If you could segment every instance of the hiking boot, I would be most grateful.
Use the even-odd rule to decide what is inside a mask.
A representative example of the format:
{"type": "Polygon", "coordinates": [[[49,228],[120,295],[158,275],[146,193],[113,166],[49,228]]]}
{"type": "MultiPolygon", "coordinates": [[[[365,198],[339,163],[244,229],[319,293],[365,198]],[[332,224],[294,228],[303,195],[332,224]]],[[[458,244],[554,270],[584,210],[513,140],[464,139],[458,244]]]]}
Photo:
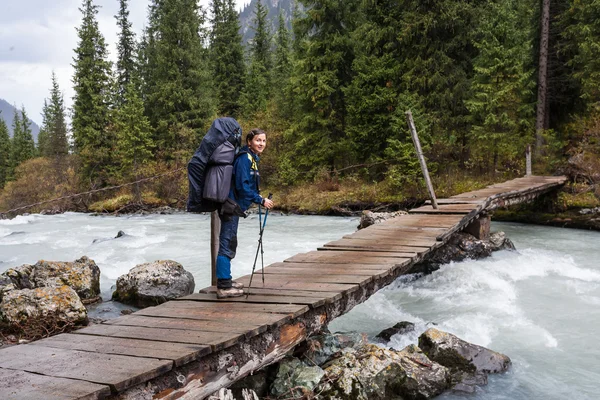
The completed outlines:
{"type": "Polygon", "coordinates": [[[242,289],[244,288],[244,284],[243,283],[235,282],[237,281],[232,281],[232,287],[236,289],[242,289]]]}
{"type": "Polygon", "coordinates": [[[244,291],[242,289],[238,289],[233,287],[225,289],[217,289],[216,295],[218,299],[237,297],[240,297],[244,295],[244,291]]]}

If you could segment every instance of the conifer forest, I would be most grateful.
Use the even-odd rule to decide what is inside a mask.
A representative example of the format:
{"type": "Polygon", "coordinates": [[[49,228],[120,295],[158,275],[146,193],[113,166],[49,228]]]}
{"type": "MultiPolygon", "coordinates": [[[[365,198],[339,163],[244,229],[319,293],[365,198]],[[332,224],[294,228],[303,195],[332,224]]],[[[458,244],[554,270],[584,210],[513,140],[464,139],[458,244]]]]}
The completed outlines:
{"type": "Polygon", "coordinates": [[[150,0],[144,33],[136,36],[129,19],[128,0],[118,0],[121,8],[113,21],[119,29],[116,62],[110,62],[107,44],[97,22],[98,7],[93,0],[81,0],[77,47],[73,51],[73,106],[67,110],[55,76],[48,77],[48,96],[44,101],[42,124],[37,144],[32,139],[25,108],[14,115],[12,139],[4,122],[0,121],[0,211],[27,204],[86,191],[120,185],[152,177],[157,178],[48,206],[68,210],[92,210],[99,201],[105,211],[109,200],[119,203],[113,209],[132,203],[183,206],[187,197],[186,164],[215,117],[233,116],[246,131],[257,126],[267,131],[268,145],[261,163],[262,184],[290,205],[330,193],[330,206],[341,201],[390,202],[427,197],[404,112],[411,109],[436,189],[446,195],[525,174],[525,148],[532,146],[534,174],[555,174],[575,167],[583,175],[600,173],[600,1],[561,0],[298,0],[291,16],[280,13],[277,21],[269,21],[266,0],[252,1],[251,41],[243,43],[238,12],[234,0],[212,0],[206,9],[195,0],[150,0]]]}

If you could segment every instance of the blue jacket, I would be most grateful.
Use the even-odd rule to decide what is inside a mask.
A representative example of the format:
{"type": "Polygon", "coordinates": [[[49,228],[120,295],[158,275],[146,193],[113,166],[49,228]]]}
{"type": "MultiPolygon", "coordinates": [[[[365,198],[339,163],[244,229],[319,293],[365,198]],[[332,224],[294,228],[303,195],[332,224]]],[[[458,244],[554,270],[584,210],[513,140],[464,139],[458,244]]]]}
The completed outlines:
{"type": "Polygon", "coordinates": [[[246,146],[240,148],[240,154],[235,159],[233,167],[232,187],[230,191],[229,197],[236,201],[242,210],[246,211],[252,203],[262,204],[263,199],[259,193],[259,183],[260,177],[258,169],[259,157],[255,154],[246,146]]]}

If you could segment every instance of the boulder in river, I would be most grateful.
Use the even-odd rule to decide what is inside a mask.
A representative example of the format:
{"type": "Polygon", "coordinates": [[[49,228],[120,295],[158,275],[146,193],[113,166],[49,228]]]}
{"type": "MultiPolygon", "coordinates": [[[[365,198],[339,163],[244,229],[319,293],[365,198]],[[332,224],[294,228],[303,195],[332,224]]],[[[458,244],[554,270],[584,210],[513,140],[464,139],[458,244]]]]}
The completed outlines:
{"type": "Polygon", "coordinates": [[[449,333],[430,328],[419,337],[419,346],[430,359],[447,367],[452,372],[452,383],[459,385],[458,389],[464,391],[473,391],[468,388],[487,382],[486,375],[490,373],[498,373],[506,371],[511,366],[511,361],[509,357],[505,355],[491,350],[465,341],[449,333]]]}
{"type": "Polygon", "coordinates": [[[195,286],[194,279],[191,273],[185,270],[181,264],[171,260],[160,260],[154,262],[137,265],[126,274],[118,278],[115,292],[113,292],[113,300],[132,305],[140,308],[157,305],[193,293],[195,286]]]}
{"type": "Polygon", "coordinates": [[[391,398],[414,399],[425,399],[433,397],[441,393],[449,387],[449,372],[447,368],[430,360],[415,346],[410,346],[399,352],[370,344],[355,349],[344,350],[341,356],[324,365],[325,376],[319,386],[315,389],[315,393],[319,393],[319,398],[348,400],[387,399],[391,398]]]}
{"type": "Polygon", "coordinates": [[[392,327],[385,329],[375,336],[377,338],[382,340],[385,342],[389,342],[392,336],[396,334],[403,334],[414,331],[415,327],[414,323],[412,323],[407,321],[403,321],[398,323],[392,327]]]}
{"type": "Polygon", "coordinates": [[[309,365],[316,365],[321,366],[343,349],[348,348],[356,348],[367,343],[367,335],[355,332],[338,332],[334,333],[324,332],[320,334],[310,337],[305,343],[305,348],[303,349],[301,359],[309,365]]]}
{"type": "Polygon", "coordinates": [[[100,295],[100,270],[94,261],[85,256],[73,262],[65,262],[40,260],[36,264],[32,265],[25,264],[14,268],[9,269],[0,275],[0,300],[3,294],[11,290],[31,289],[45,287],[61,287],[66,285],[74,289],[82,300],[95,299],[100,295]]]}
{"type": "Polygon", "coordinates": [[[48,287],[29,289],[12,290],[5,293],[0,303],[0,319],[8,326],[9,330],[15,330],[23,332],[28,336],[45,336],[57,329],[61,329],[66,325],[87,324],[87,311],[76,292],[68,286],[59,287],[48,287]]]}
{"type": "Polygon", "coordinates": [[[294,398],[301,398],[312,391],[317,385],[325,373],[320,367],[314,365],[310,366],[295,358],[289,358],[282,361],[279,365],[279,370],[271,388],[271,392],[275,397],[294,398]]]}

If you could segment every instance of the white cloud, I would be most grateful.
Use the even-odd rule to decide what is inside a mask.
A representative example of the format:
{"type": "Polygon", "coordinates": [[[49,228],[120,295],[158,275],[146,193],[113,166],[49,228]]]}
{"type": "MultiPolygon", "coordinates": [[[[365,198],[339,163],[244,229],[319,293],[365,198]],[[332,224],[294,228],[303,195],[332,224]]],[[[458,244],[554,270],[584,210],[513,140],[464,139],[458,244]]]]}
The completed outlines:
{"type": "MultiPolygon", "coordinates": [[[[81,23],[80,0],[19,0],[15,1],[3,1],[0,14],[0,97],[19,106],[24,105],[31,119],[40,124],[44,98],[49,96],[51,73],[56,72],[59,85],[64,94],[66,107],[71,107],[73,93],[71,80],[73,73],[71,65],[78,39],[76,29],[81,23]]],[[[96,0],[95,3],[101,7],[97,16],[100,29],[109,47],[110,59],[114,61],[116,53],[117,28],[114,16],[118,12],[119,0],[96,0]]],[[[129,0],[130,20],[138,37],[146,23],[149,0],[129,0]]],[[[209,0],[200,0],[199,4],[207,7],[209,0]]],[[[239,7],[243,6],[244,0],[236,0],[239,7]]]]}

